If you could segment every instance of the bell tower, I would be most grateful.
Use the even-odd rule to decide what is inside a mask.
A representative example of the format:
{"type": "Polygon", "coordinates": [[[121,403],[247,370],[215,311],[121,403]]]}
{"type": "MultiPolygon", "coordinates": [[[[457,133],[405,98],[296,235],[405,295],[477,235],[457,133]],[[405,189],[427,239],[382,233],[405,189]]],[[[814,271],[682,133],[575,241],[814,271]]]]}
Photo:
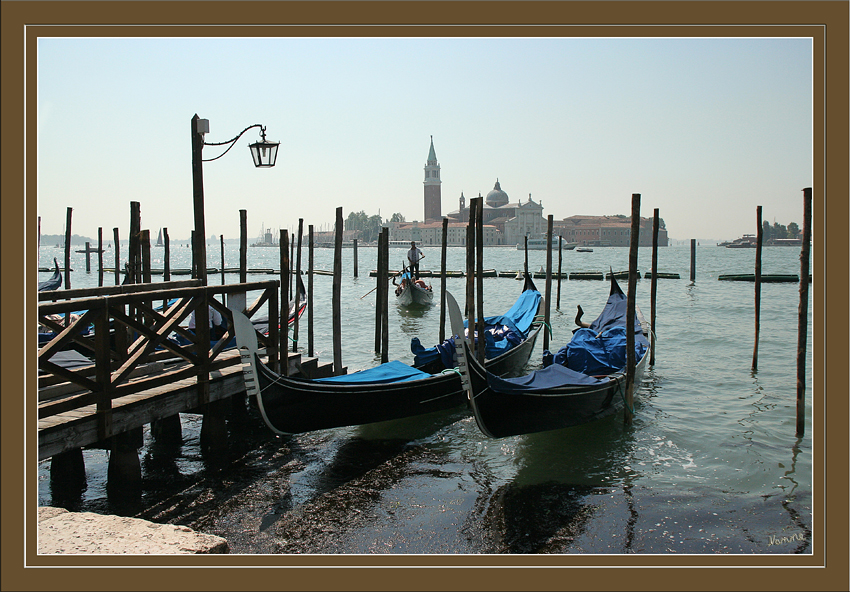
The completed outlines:
{"type": "Polygon", "coordinates": [[[434,149],[433,136],[431,136],[431,141],[429,155],[424,170],[425,175],[424,182],[424,220],[427,221],[441,220],[441,188],[440,169],[434,149]]]}

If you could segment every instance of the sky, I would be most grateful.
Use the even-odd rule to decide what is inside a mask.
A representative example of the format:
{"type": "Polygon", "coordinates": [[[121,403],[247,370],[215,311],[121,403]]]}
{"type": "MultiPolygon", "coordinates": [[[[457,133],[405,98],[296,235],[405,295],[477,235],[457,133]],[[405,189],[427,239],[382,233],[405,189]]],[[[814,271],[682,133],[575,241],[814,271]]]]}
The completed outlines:
{"type": "MultiPolygon", "coordinates": [[[[297,228],[299,217],[318,231],[332,226],[337,208],[390,218],[396,212],[410,221],[423,219],[424,170],[432,136],[441,171],[442,214],[457,210],[459,197],[486,196],[498,181],[512,202],[535,199],[556,221],[574,215],[631,215],[631,194],[641,193],[641,215],[650,218],[657,207],[672,240],[731,239],[756,231],[756,207],[762,205],[764,221],[803,225],[802,189],[813,185],[813,137],[812,42],[804,38],[311,38],[41,38],[38,42],[37,206],[42,235],[64,233],[67,207],[73,208],[71,233],[96,238],[99,226],[108,241],[115,226],[127,238],[131,201],[140,202],[142,225],[154,236],[165,226],[172,241],[188,238],[193,227],[190,124],[193,114],[210,121],[206,142],[225,142],[252,124],[265,125],[268,140],[281,142],[275,168],[254,168],[247,145],[260,138],[257,128],[247,131],[225,156],[203,164],[206,235],[239,238],[239,210],[246,209],[248,241],[258,238],[262,228],[297,228]]],[[[206,146],[204,159],[220,155],[224,148],[206,146]]]]}

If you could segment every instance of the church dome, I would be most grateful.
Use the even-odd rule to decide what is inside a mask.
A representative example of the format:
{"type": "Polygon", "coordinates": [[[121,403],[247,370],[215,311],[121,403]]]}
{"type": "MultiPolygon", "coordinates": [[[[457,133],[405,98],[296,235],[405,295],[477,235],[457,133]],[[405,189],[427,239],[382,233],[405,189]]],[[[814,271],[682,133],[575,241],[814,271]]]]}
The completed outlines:
{"type": "Polygon", "coordinates": [[[509,203],[509,196],[501,188],[498,179],[497,180],[493,190],[487,194],[485,200],[487,205],[493,207],[498,207],[503,206],[509,203]]]}

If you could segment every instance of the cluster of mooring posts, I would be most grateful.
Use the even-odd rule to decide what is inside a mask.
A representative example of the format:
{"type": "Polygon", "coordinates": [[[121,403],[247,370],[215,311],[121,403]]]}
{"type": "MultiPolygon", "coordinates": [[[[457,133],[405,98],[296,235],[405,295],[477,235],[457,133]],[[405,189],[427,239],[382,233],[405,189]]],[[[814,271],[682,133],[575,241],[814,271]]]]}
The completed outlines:
{"type": "MultiPolygon", "coordinates": [[[[108,478],[111,485],[136,485],[141,478],[138,450],[142,445],[143,425],[148,424],[155,440],[174,443],[182,440],[179,413],[202,413],[201,450],[216,452],[226,445],[225,417],[245,411],[245,389],[238,350],[225,347],[233,337],[231,309],[243,312],[250,318],[265,304],[268,311],[268,335],[259,335],[262,356],[272,369],[286,375],[297,373],[313,378],[346,373],[342,360],[341,335],[342,207],[336,209],[333,273],[333,363],[320,365],[313,352],[314,229],[308,225],[307,304],[307,358],[298,353],[299,315],[295,315],[290,353],[287,317],[293,297],[293,278],[301,276],[303,219],[299,219],[298,234],[291,242],[287,230],[279,231],[280,266],[279,279],[247,283],[247,211],[240,210],[239,284],[225,284],[224,239],[221,235],[221,286],[208,286],[202,205],[196,201],[196,230],[192,232],[192,267],[190,280],[171,281],[168,229],[162,228],[164,264],[162,283],[151,283],[150,232],[141,228],[140,203],[131,202],[128,260],[121,278],[118,228],[114,228],[114,286],[104,286],[102,228],[98,229],[98,248],[86,245],[85,254],[98,254],[98,288],[71,290],[70,273],[71,207],[67,210],[65,243],[64,288],[39,293],[38,322],[54,332],[54,338],[39,349],[39,460],[51,458],[51,478],[71,487],[86,482],[82,448],[99,447],[110,449],[108,478]],[[212,308],[229,321],[228,329],[217,342],[210,341],[209,314],[212,308]],[[95,362],[71,367],[60,359],[71,345],[95,362]],[[197,320],[194,333],[179,326],[192,313],[197,320]],[[166,338],[174,332],[182,338],[182,346],[166,338]],[[258,290],[257,300],[247,303],[247,293],[258,290]]],[[[483,269],[483,197],[471,198],[467,238],[465,314],[471,327],[483,332],[483,279],[490,270],[483,269]]],[[[797,435],[804,433],[805,362],[812,190],[804,190],[804,218],[801,263],[797,371],[797,435]]],[[[375,352],[388,362],[389,228],[384,227],[379,235],[376,271],[376,292],[375,352]]],[[[628,273],[627,323],[634,324],[641,194],[633,194],[628,273]]],[[[562,250],[559,241],[557,274],[552,269],[553,216],[548,215],[544,325],[549,328],[552,279],[557,278],[556,308],[560,309],[562,250]]],[[[651,327],[652,352],[649,363],[654,366],[656,321],[657,267],[659,210],[654,210],[651,283],[651,327]]],[[[757,370],[761,269],[761,205],[757,210],[758,238],[755,274],[755,340],[752,369],[757,370]]],[[[627,386],[624,422],[632,422],[635,362],[633,334],[627,331],[627,386]]],[[[445,340],[446,255],[448,219],[442,219],[440,341],[445,340]]],[[[696,242],[691,241],[691,282],[695,282],[696,242]]],[[[473,354],[483,361],[484,351],[473,343],[473,354]]],[[[358,273],[356,240],[354,246],[354,276],[358,273]]],[[[544,350],[549,348],[549,333],[544,331],[544,350]]],[[[528,272],[527,247],[523,271],[528,272]]]]}

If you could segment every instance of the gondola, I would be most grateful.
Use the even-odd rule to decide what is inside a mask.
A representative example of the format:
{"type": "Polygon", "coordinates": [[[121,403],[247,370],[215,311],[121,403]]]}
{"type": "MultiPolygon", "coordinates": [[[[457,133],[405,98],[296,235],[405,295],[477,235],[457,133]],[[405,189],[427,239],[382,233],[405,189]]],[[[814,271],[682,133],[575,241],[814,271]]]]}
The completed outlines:
{"type": "MultiPolygon", "coordinates": [[[[240,350],[247,393],[252,396],[266,425],[277,434],[293,434],[337,427],[361,425],[465,407],[467,403],[460,376],[454,369],[437,368],[433,373],[395,360],[373,368],[345,375],[316,379],[282,376],[269,369],[257,355],[258,346],[255,325],[243,314],[233,311],[233,318],[237,344],[240,350]]],[[[527,363],[536,334],[537,326],[528,338],[518,347],[486,363],[495,374],[504,375],[506,369],[512,369],[520,362],[527,363]]],[[[525,290],[506,317],[514,310],[517,324],[537,324],[533,314],[538,312],[537,302],[540,297],[531,282],[532,291],[525,290]],[[517,314],[526,310],[529,300],[535,303],[530,320],[517,314]]]]}
{"type": "Polygon", "coordinates": [[[54,258],[55,269],[52,277],[45,281],[39,282],[38,287],[39,292],[43,291],[52,290],[58,289],[62,283],[62,279],[59,268],[56,258],[54,258]]]}
{"type": "Polygon", "coordinates": [[[397,361],[392,361],[373,368],[345,375],[316,379],[281,376],[270,369],[260,360],[255,327],[244,314],[234,311],[233,316],[236,337],[241,356],[247,394],[252,396],[265,423],[276,434],[283,435],[404,418],[459,407],[467,404],[459,375],[453,371],[432,375],[397,361]]]}
{"type": "MultiPolygon", "coordinates": [[[[625,344],[626,298],[612,274],[609,298],[601,314],[589,327],[576,329],[569,344],[552,357],[552,363],[525,376],[514,378],[499,378],[488,371],[470,354],[467,340],[459,340],[457,347],[458,366],[472,411],[479,429],[487,436],[497,438],[545,431],[575,426],[614,414],[624,406],[626,393],[625,344]],[[615,353],[613,357],[605,358],[606,351],[615,353]]],[[[639,385],[650,354],[650,343],[646,336],[649,331],[640,312],[636,307],[634,329],[636,360],[634,384],[639,385]]],[[[462,318],[456,301],[447,293],[448,308],[453,329],[462,325],[462,318]]],[[[544,364],[548,361],[544,353],[544,364]]]]}
{"type": "MultiPolygon", "coordinates": [[[[485,330],[485,367],[496,376],[514,375],[523,371],[529,360],[539,333],[544,326],[541,320],[545,312],[544,300],[526,270],[522,292],[512,307],[504,314],[484,318],[485,330]]],[[[411,350],[414,355],[414,367],[432,374],[457,365],[454,338],[447,339],[441,344],[428,348],[423,347],[418,338],[414,337],[411,341],[411,350]]],[[[458,334],[453,327],[453,336],[458,334]]]]}
{"type": "Polygon", "coordinates": [[[433,291],[431,285],[426,285],[424,281],[420,279],[414,280],[409,270],[405,269],[402,273],[400,283],[396,283],[396,277],[393,278],[393,285],[397,286],[395,292],[397,303],[402,306],[430,306],[433,302],[433,291]]]}

